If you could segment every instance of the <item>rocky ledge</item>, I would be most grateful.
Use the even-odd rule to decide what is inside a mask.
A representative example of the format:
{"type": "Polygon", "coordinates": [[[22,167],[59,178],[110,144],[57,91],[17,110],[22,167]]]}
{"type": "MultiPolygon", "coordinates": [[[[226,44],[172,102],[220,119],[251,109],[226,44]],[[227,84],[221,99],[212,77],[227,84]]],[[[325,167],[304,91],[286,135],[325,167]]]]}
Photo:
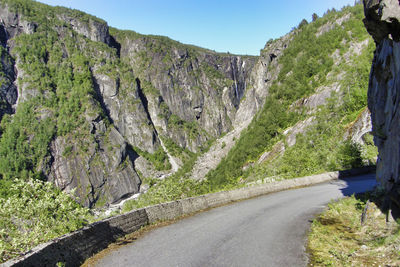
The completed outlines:
{"type": "Polygon", "coordinates": [[[396,0],[364,0],[364,6],[365,16],[364,23],[368,31],[372,36],[376,43],[376,49],[372,66],[370,77],[368,96],[368,104],[371,114],[375,143],[377,145],[379,153],[377,164],[377,179],[384,187],[388,194],[387,203],[391,208],[400,210],[400,112],[400,66],[400,1],[396,0]]]}

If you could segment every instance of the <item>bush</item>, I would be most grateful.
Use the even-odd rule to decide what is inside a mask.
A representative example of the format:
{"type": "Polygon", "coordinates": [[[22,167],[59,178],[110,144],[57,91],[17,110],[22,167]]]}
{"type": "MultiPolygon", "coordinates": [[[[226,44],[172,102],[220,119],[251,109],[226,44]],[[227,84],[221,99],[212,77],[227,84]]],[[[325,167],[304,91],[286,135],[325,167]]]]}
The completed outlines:
{"type": "Polygon", "coordinates": [[[137,147],[134,147],[134,149],[139,155],[143,157],[154,165],[155,169],[159,171],[170,170],[172,166],[171,165],[167,154],[161,146],[159,146],[157,150],[152,154],[146,151],[144,151],[137,147]]]}
{"type": "Polygon", "coordinates": [[[52,184],[35,180],[31,180],[25,181],[17,178],[9,188],[9,196],[6,198],[0,196],[0,261],[3,262],[15,257],[39,244],[83,227],[92,218],[87,208],[84,208],[77,204],[71,196],[55,188],[52,184]]]}

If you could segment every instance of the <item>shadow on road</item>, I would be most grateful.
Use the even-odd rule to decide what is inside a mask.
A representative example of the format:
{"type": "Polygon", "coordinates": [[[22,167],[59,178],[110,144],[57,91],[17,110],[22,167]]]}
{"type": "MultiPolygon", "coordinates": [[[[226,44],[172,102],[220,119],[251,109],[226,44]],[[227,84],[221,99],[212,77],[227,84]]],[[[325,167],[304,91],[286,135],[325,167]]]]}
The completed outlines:
{"type": "Polygon", "coordinates": [[[358,194],[374,190],[377,184],[374,172],[369,174],[366,174],[353,177],[340,178],[339,182],[344,186],[341,189],[342,194],[345,196],[350,196],[354,194],[358,194]]]}
{"type": "Polygon", "coordinates": [[[378,184],[376,180],[375,172],[375,166],[374,166],[348,171],[341,171],[339,175],[339,179],[338,183],[342,184],[341,192],[345,196],[350,196],[355,195],[355,197],[365,203],[368,201],[372,202],[385,214],[390,214],[393,219],[396,220],[400,218],[400,209],[395,205],[393,205],[392,201],[389,195],[385,194],[382,190],[378,190],[377,187],[378,184]]]}

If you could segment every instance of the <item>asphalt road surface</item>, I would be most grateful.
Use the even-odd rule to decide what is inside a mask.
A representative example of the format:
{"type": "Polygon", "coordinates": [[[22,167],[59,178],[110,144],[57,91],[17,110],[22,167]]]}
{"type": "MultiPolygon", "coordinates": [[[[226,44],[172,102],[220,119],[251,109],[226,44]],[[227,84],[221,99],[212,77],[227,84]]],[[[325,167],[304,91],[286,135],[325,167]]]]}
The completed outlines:
{"type": "Polygon", "coordinates": [[[156,229],[141,237],[136,241],[108,254],[98,261],[96,266],[251,266],[307,266],[307,259],[305,248],[306,238],[310,225],[311,220],[332,200],[358,192],[362,192],[371,189],[376,183],[374,174],[369,174],[317,185],[305,188],[279,192],[221,207],[210,210],[182,220],[174,224],[156,229]]]}

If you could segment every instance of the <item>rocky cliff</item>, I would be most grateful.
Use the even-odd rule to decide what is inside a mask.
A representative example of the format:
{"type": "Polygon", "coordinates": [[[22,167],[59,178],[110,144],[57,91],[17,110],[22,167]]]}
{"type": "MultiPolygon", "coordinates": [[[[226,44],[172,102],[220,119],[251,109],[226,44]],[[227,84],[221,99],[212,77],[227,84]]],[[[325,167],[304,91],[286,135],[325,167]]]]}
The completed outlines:
{"type": "Polygon", "coordinates": [[[193,152],[197,152],[208,140],[213,139],[230,130],[235,119],[240,102],[245,93],[249,76],[257,57],[248,57],[225,54],[219,54],[209,50],[183,45],[166,37],[156,36],[146,36],[131,32],[118,31],[114,28],[112,32],[121,46],[120,53],[138,76],[137,81],[141,88],[147,105],[148,113],[159,134],[172,140],[182,148],[186,148],[193,152]]]}
{"type": "Polygon", "coordinates": [[[219,138],[215,142],[208,151],[200,156],[195,163],[191,172],[191,177],[200,180],[204,179],[208,172],[216,168],[221,161],[235,145],[240,136],[241,132],[247,128],[255,116],[263,107],[270,88],[273,83],[277,78],[281,67],[279,60],[290,43],[293,38],[294,32],[292,32],[274,41],[267,42],[252,70],[249,74],[248,85],[245,92],[236,115],[233,121],[233,129],[226,134],[219,138]]]}
{"type": "Polygon", "coordinates": [[[399,115],[400,104],[400,2],[396,0],[364,0],[365,16],[364,22],[368,31],[372,36],[376,43],[376,49],[372,66],[370,77],[368,96],[368,105],[372,115],[372,122],[375,141],[379,151],[379,155],[377,163],[377,178],[386,190],[391,201],[400,209],[400,114],[399,115]]]}
{"type": "Polygon", "coordinates": [[[186,159],[175,151],[183,151],[187,154],[198,152],[210,142],[233,128],[241,102],[249,85],[250,74],[258,57],[221,54],[209,50],[182,44],[165,37],[140,35],[134,32],[110,29],[105,21],[78,11],[60,7],[52,7],[29,0],[17,1],[2,0],[0,11],[1,72],[0,79],[0,116],[4,117],[1,125],[0,174],[2,179],[11,180],[17,177],[48,179],[62,189],[68,191],[74,190],[80,202],[90,207],[103,205],[116,202],[139,191],[141,180],[146,177],[157,177],[171,173],[186,159]]]}
{"type": "MultiPolygon", "coordinates": [[[[298,155],[294,148],[298,141],[312,151],[315,141],[307,141],[299,136],[309,132],[312,127],[325,134],[318,143],[323,146],[332,141],[331,148],[325,149],[323,162],[317,165],[313,160],[308,163],[319,166],[324,163],[329,170],[353,165],[342,163],[332,151],[352,151],[353,147],[343,144],[342,130],[347,129],[349,134],[345,139],[361,139],[368,130],[367,116],[360,116],[366,104],[359,100],[365,86],[358,81],[364,74],[364,61],[371,44],[360,21],[362,6],[348,7],[339,12],[331,11],[313,23],[302,23],[284,37],[267,42],[259,57],[234,55],[182,44],[166,37],[146,35],[110,28],[105,21],[76,10],[59,7],[52,7],[29,0],[0,0],[0,50],[1,54],[0,97],[0,184],[12,182],[14,178],[50,180],[64,191],[74,191],[81,203],[91,207],[115,203],[140,191],[143,178],[166,178],[182,167],[177,176],[170,177],[175,182],[193,178],[209,182],[216,187],[245,180],[255,162],[266,162],[286,151],[298,155]],[[331,108],[318,118],[322,104],[331,108]],[[355,66],[356,71],[349,70],[348,65],[355,66]],[[353,122],[360,117],[360,123],[353,122]]],[[[306,169],[308,173],[321,171],[304,166],[300,161],[297,169],[306,169]]],[[[295,157],[301,161],[309,156],[295,157]]],[[[322,156],[315,154],[315,158],[321,161],[322,156]]],[[[259,175],[264,176],[266,172],[263,168],[259,175]]]]}

